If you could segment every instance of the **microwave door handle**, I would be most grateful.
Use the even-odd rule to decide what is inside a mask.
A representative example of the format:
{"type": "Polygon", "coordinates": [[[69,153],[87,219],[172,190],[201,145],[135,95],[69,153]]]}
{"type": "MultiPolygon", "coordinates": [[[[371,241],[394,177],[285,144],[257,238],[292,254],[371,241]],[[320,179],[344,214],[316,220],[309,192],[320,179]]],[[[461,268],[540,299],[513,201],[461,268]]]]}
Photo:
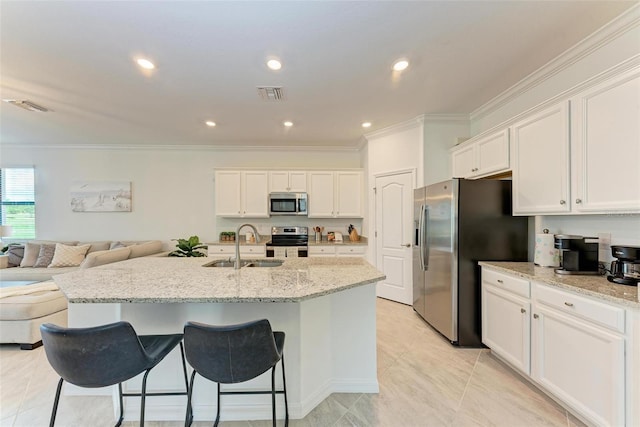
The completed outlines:
{"type": "Polygon", "coordinates": [[[425,205],[423,214],[422,241],[422,256],[423,270],[427,271],[429,267],[430,247],[429,223],[430,215],[430,207],[425,205]]]}

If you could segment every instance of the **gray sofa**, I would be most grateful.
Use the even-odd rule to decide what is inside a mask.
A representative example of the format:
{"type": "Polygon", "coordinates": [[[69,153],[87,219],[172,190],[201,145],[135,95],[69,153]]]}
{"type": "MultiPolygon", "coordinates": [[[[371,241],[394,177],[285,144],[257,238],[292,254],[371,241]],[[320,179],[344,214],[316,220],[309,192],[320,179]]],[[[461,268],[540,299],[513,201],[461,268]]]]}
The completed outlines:
{"type": "MultiPolygon", "coordinates": [[[[33,241],[25,243],[25,250],[21,260],[19,256],[10,257],[10,267],[0,269],[0,280],[4,282],[36,282],[53,283],[52,278],[56,275],[144,256],[165,256],[162,241],[147,241],[89,242],[88,243],[70,242],[33,241]],[[77,259],[70,263],[78,265],[56,267],[46,266],[39,267],[29,266],[33,261],[24,262],[25,256],[33,258],[34,251],[41,254],[47,250],[38,250],[37,245],[48,245],[49,250],[53,246],[62,252],[70,246],[90,246],[81,260],[77,259]],[[55,247],[56,243],[64,244],[65,248],[55,247]],[[25,266],[15,266],[21,263],[25,266]]],[[[19,295],[0,297],[0,343],[19,343],[22,349],[32,349],[41,345],[40,324],[49,322],[62,326],[67,326],[67,300],[60,290],[50,289],[19,295]]],[[[59,265],[69,264],[68,260],[62,260],[59,265]]],[[[84,248],[76,251],[81,253],[84,248]]]]}

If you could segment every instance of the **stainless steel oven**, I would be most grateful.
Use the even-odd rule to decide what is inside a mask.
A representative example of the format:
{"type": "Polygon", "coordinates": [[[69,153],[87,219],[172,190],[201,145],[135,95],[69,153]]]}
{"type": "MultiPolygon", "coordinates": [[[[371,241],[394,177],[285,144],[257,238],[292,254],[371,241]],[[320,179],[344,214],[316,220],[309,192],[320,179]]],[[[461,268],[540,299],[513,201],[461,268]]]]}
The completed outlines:
{"type": "Polygon", "coordinates": [[[266,257],[276,257],[280,258],[285,257],[291,258],[296,257],[308,257],[308,227],[286,226],[274,226],[272,229],[272,240],[266,244],[266,257]]]}

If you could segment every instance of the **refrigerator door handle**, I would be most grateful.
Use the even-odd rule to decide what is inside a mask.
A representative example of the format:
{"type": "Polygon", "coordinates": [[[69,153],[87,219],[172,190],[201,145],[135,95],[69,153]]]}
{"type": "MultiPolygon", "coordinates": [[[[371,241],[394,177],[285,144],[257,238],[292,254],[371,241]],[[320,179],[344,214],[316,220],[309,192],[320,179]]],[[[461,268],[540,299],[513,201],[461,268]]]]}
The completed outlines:
{"type": "Polygon", "coordinates": [[[423,219],[424,205],[420,205],[420,212],[418,216],[418,226],[416,236],[416,240],[415,245],[419,250],[420,270],[424,271],[424,265],[423,248],[424,244],[423,239],[423,219]]]}
{"type": "Polygon", "coordinates": [[[422,224],[422,260],[423,270],[427,271],[429,267],[430,244],[429,233],[429,225],[428,227],[429,219],[429,214],[430,208],[426,205],[423,207],[422,224]]]}

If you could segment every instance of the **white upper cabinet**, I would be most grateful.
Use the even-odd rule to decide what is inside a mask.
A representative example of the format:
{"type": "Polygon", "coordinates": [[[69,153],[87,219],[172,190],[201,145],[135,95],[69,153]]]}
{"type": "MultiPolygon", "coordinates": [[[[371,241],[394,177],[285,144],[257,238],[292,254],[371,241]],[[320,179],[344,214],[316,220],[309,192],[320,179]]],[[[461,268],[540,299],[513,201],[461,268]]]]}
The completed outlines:
{"type": "Polygon", "coordinates": [[[585,90],[571,98],[573,176],[572,177],[573,209],[579,213],[640,212],[640,69],[636,68],[585,90]]]}
{"type": "Polygon", "coordinates": [[[452,165],[453,177],[460,178],[480,178],[508,171],[510,166],[509,159],[509,133],[508,129],[504,129],[497,132],[468,141],[461,147],[452,153],[452,165]]]}
{"type": "Polygon", "coordinates": [[[269,171],[269,192],[307,192],[307,171],[269,171]]]}
{"type": "Polygon", "coordinates": [[[565,101],[542,111],[527,117],[511,126],[513,185],[513,215],[559,214],[569,212],[571,207],[569,189],[569,117],[568,102],[565,101]]]}
{"type": "Polygon", "coordinates": [[[317,218],[329,218],[338,217],[353,218],[362,217],[363,174],[359,171],[342,171],[338,172],[326,171],[315,171],[308,173],[308,191],[309,195],[308,210],[308,217],[317,218]]]}
{"type": "Polygon", "coordinates": [[[245,217],[260,218],[269,216],[268,207],[268,173],[264,171],[215,171],[215,187],[216,215],[227,217],[245,217]]]}

